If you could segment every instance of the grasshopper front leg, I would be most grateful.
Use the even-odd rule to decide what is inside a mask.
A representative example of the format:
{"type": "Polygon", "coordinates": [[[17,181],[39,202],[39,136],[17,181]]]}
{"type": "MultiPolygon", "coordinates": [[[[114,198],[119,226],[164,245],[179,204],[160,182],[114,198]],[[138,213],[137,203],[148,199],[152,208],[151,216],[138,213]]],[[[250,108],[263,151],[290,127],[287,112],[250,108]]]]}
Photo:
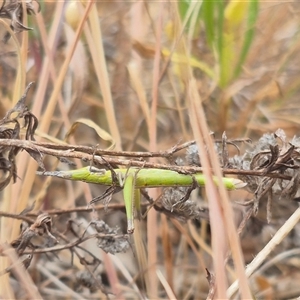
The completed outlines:
{"type": "Polygon", "coordinates": [[[136,178],[138,171],[138,170],[133,172],[133,171],[129,169],[125,176],[125,177],[123,185],[123,193],[125,205],[127,220],[127,230],[128,234],[132,234],[134,231],[134,223],[135,211],[139,220],[141,215],[140,206],[140,190],[136,188],[136,178]]]}
{"type": "Polygon", "coordinates": [[[125,204],[126,213],[127,219],[127,230],[128,234],[132,234],[134,231],[134,196],[135,182],[135,178],[134,174],[130,173],[125,177],[123,189],[123,193],[125,204]]]}

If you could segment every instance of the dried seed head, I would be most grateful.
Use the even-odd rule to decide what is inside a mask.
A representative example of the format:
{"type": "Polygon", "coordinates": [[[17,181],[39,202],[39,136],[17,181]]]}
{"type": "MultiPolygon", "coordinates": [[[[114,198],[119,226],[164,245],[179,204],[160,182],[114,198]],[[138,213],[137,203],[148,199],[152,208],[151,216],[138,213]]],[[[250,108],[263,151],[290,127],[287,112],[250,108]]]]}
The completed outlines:
{"type": "Polygon", "coordinates": [[[79,285],[89,288],[90,292],[95,292],[102,283],[101,278],[101,276],[93,277],[91,273],[86,270],[81,270],[83,271],[78,271],[76,274],[76,279],[79,285]]]}
{"type": "Polygon", "coordinates": [[[186,157],[187,163],[188,165],[192,165],[201,166],[201,165],[199,157],[199,153],[197,145],[194,144],[189,146],[186,151],[186,157]]]}
{"type": "Polygon", "coordinates": [[[186,221],[189,219],[208,219],[208,213],[206,208],[199,207],[197,203],[189,199],[181,203],[181,201],[185,196],[189,188],[183,187],[178,187],[174,188],[165,188],[161,197],[161,203],[164,208],[172,213],[172,216],[181,220],[182,221],[186,221]]]}
{"type": "Polygon", "coordinates": [[[101,221],[95,221],[91,222],[91,226],[92,224],[96,230],[100,234],[98,238],[97,236],[98,242],[98,247],[100,248],[107,253],[115,254],[118,253],[122,252],[126,252],[129,247],[128,235],[118,235],[119,228],[118,227],[112,228],[107,225],[104,221],[100,220],[101,221]]]}

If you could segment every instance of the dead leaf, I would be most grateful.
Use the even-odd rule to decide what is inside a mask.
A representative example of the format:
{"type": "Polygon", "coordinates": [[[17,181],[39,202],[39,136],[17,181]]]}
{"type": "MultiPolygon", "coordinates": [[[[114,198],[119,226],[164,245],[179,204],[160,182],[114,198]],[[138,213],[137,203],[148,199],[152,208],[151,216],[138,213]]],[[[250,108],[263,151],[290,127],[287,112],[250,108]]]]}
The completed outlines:
{"type": "MultiPolygon", "coordinates": [[[[109,150],[113,149],[115,146],[115,142],[111,135],[106,131],[101,128],[101,127],[91,120],[83,118],[79,118],[81,119],[76,120],[71,127],[67,133],[65,139],[67,139],[72,135],[73,135],[77,128],[80,124],[83,124],[95,130],[98,136],[102,139],[111,143],[111,146],[107,148],[109,150]]],[[[97,144],[97,142],[94,143],[97,144]]]]}

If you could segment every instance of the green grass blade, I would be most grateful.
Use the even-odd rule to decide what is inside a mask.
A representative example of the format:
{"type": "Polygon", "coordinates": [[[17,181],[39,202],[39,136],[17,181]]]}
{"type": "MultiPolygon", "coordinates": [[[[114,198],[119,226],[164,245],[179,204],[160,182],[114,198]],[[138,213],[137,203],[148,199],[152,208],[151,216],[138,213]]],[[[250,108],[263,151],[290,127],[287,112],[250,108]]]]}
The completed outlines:
{"type": "MultiPolygon", "coordinates": [[[[181,20],[184,20],[187,14],[191,8],[191,5],[194,5],[193,1],[189,0],[184,0],[186,1],[179,1],[178,4],[178,9],[181,20]]],[[[194,11],[192,12],[197,14],[196,19],[196,25],[194,29],[194,34],[198,34],[196,33],[199,32],[199,25],[201,18],[201,10],[200,10],[197,12],[194,11]]],[[[189,29],[191,26],[191,19],[190,14],[188,21],[187,19],[186,28],[184,29],[189,29]]]]}
{"type": "Polygon", "coordinates": [[[216,2],[208,0],[204,0],[202,4],[201,13],[201,15],[205,25],[205,29],[206,37],[208,43],[211,48],[215,47],[214,46],[215,38],[215,28],[214,11],[214,7],[216,2]]]}
{"type": "Polygon", "coordinates": [[[182,0],[184,1],[179,1],[178,4],[178,9],[180,16],[182,20],[184,19],[186,14],[188,10],[190,1],[188,0],[182,0]]]}
{"type": "Polygon", "coordinates": [[[226,72],[226,70],[224,66],[225,58],[224,60],[223,37],[224,17],[224,5],[223,1],[217,1],[216,3],[215,1],[217,13],[216,27],[217,27],[216,33],[217,31],[216,37],[217,39],[216,44],[216,48],[218,56],[219,64],[219,73],[220,71],[219,80],[219,84],[221,87],[225,85],[225,76],[224,72],[226,72]]]}
{"type": "Polygon", "coordinates": [[[249,5],[248,18],[247,23],[247,27],[244,40],[239,59],[236,66],[234,73],[234,77],[236,78],[240,73],[241,72],[242,66],[246,58],[252,43],[254,35],[254,27],[258,16],[259,6],[258,0],[252,0],[249,5]]]}

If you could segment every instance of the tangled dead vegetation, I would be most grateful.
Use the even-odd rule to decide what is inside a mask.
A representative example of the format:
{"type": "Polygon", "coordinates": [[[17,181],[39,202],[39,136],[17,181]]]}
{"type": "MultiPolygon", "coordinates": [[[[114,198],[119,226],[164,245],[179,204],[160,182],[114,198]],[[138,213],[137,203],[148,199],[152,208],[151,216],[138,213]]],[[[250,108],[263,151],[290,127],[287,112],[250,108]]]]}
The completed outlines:
{"type": "MultiPolygon", "coordinates": [[[[192,174],[202,170],[199,160],[199,153],[194,141],[175,146],[167,151],[153,152],[123,152],[103,150],[88,146],[46,143],[36,141],[34,135],[38,125],[38,121],[25,104],[26,96],[32,83],[30,83],[20,101],[0,121],[0,164],[1,174],[0,189],[3,190],[11,181],[15,182],[18,175],[16,157],[20,151],[25,151],[38,163],[40,170],[45,170],[44,161],[45,155],[53,156],[63,162],[73,166],[72,159],[80,159],[93,165],[109,168],[113,165],[122,166],[134,166],[144,168],[161,168],[192,174]],[[166,164],[156,164],[148,162],[148,158],[156,156],[166,159],[166,164]],[[186,148],[186,156],[180,156],[178,152],[186,148]]],[[[83,246],[89,240],[95,240],[98,247],[107,253],[114,254],[127,251],[131,246],[129,236],[120,233],[119,228],[112,228],[103,221],[93,217],[84,229],[74,219],[66,217],[63,232],[56,227],[54,219],[62,215],[68,215],[73,212],[93,212],[103,209],[107,206],[97,205],[90,207],[75,207],[69,210],[45,209],[41,212],[33,212],[33,206],[29,207],[18,215],[0,212],[0,216],[18,219],[23,221],[20,235],[8,245],[1,247],[1,255],[4,255],[9,247],[14,248],[22,264],[28,269],[35,255],[40,260],[43,253],[46,259],[59,258],[62,250],[69,250],[73,261],[75,255],[85,267],[85,271],[78,271],[74,276],[81,287],[88,288],[91,293],[99,289],[107,295],[110,290],[103,285],[100,274],[97,270],[102,261],[83,246]]],[[[249,140],[229,140],[224,133],[222,140],[215,140],[215,148],[219,155],[220,162],[224,174],[234,174],[247,183],[246,188],[253,198],[240,204],[249,207],[240,226],[245,226],[250,216],[258,213],[262,202],[266,204],[267,221],[272,222],[272,203],[294,201],[298,201],[299,195],[300,138],[295,137],[289,142],[283,130],[279,129],[275,133],[263,135],[258,142],[251,145],[249,140]],[[228,146],[233,146],[237,154],[229,156],[228,146]],[[247,143],[247,150],[241,154],[240,143],[247,143]]],[[[190,197],[192,188],[176,187],[178,188],[165,188],[158,199],[151,199],[144,190],[145,201],[143,205],[145,210],[152,207],[170,218],[176,218],[182,221],[190,219],[209,219],[207,209],[201,206],[190,197]]],[[[124,204],[112,204],[109,208],[118,210],[124,208],[124,204]]],[[[12,265],[1,273],[11,272],[15,266],[12,265]]]]}
{"type": "MultiPolygon", "coordinates": [[[[10,21],[10,27],[13,32],[16,33],[26,30],[31,30],[33,29],[28,27],[23,24],[23,15],[22,2],[18,1],[8,1],[8,2],[4,0],[0,8],[0,18],[9,19],[10,21]]],[[[33,3],[34,2],[38,5],[38,11],[40,10],[40,6],[39,2],[35,1],[27,1],[25,2],[26,12],[29,15],[35,14],[36,11],[34,6],[33,3]]],[[[7,32],[3,38],[3,41],[6,43],[9,39],[11,36],[10,32],[7,32]]]]}

